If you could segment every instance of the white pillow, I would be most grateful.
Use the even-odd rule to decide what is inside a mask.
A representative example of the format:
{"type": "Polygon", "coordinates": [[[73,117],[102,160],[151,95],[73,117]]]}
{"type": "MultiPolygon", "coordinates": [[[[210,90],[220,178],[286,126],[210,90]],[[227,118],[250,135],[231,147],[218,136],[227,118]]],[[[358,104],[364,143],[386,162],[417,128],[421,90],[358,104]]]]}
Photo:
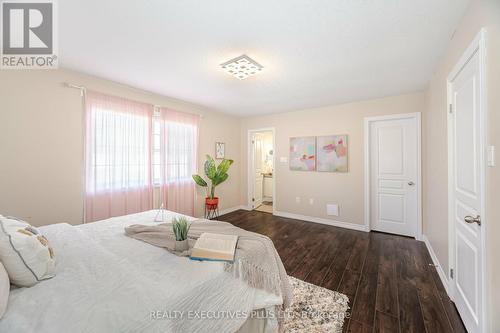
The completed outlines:
{"type": "Polygon", "coordinates": [[[8,275],[2,263],[0,261],[0,319],[2,318],[6,310],[10,291],[10,283],[8,275]]]}
{"type": "Polygon", "coordinates": [[[45,237],[35,228],[23,221],[10,217],[0,217],[0,260],[3,264],[12,284],[22,287],[30,287],[43,280],[48,279],[54,276],[55,266],[53,251],[45,237]]]}

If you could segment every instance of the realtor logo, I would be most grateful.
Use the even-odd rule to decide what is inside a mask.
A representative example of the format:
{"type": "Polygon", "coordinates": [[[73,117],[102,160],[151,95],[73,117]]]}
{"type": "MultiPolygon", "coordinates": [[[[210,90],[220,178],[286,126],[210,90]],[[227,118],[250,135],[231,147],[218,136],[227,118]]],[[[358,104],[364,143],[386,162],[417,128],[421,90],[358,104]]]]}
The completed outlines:
{"type": "Polygon", "coordinates": [[[2,44],[1,69],[44,69],[57,68],[56,42],[55,25],[55,5],[53,1],[46,1],[32,2],[8,1],[3,1],[1,5],[2,31],[2,44]]]}

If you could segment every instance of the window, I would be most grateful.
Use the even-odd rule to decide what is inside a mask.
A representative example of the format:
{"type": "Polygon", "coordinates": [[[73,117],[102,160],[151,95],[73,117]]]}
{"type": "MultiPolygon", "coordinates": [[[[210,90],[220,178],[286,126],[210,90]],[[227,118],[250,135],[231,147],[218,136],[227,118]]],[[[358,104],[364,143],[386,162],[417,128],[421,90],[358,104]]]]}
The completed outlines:
{"type": "Polygon", "coordinates": [[[160,108],[160,130],[161,160],[163,164],[161,167],[161,195],[160,199],[167,209],[188,215],[195,215],[195,199],[196,193],[195,184],[192,178],[192,174],[196,173],[198,136],[199,116],[186,113],[178,112],[164,108],[160,108]]]}
{"type": "Polygon", "coordinates": [[[191,181],[192,174],[195,173],[195,159],[196,155],[195,150],[196,145],[195,141],[197,128],[193,125],[176,122],[168,122],[165,124],[166,136],[166,160],[167,182],[178,181],[191,181]]]}
{"type": "Polygon", "coordinates": [[[155,115],[153,118],[153,138],[152,143],[153,141],[152,159],[153,181],[154,185],[160,185],[162,177],[161,175],[162,171],[161,152],[161,137],[162,139],[161,130],[161,120],[159,116],[159,113],[155,113],[155,115]]]}
{"type": "Polygon", "coordinates": [[[199,116],[161,108],[155,108],[149,104],[141,103],[87,91],[85,103],[86,131],[85,149],[86,159],[86,177],[85,220],[91,221],[153,209],[154,186],[162,187],[159,193],[161,202],[169,209],[186,214],[194,214],[195,185],[191,178],[196,168],[198,124],[199,116]]]}
{"type": "Polygon", "coordinates": [[[158,111],[153,118],[153,140],[152,159],[153,181],[155,187],[164,183],[167,184],[180,181],[191,181],[191,177],[195,170],[197,127],[196,125],[168,120],[163,121],[158,111]],[[165,154],[161,153],[165,148],[165,154]]]}
{"type": "Polygon", "coordinates": [[[94,153],[90,155],[91,182],[89,187],[97,192],[104,191],[148,186],[149,180],[149,121],[147,117],[122,113],[100,108],[96,108],[91,115],[90,142],[94,153]]]}

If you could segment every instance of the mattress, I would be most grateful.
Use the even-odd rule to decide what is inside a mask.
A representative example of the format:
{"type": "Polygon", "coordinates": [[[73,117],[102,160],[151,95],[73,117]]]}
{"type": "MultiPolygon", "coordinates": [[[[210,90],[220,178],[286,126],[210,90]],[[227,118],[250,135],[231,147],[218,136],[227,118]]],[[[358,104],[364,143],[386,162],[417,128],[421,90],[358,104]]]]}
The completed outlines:
{"type": "MultiPolygon", "coordinates": [[[[0,332],[208,332],[235,332],[243,326],[248,326],[247,316],[252,310],[273,308],[282,303],[281,297],[250,287],[223,270],[223,263],[194,261],[174,255],[165,250],[125,236],[124,227],[133,224],[154,225],[156,210],[75,226],[63,223],[45,226],[40,229],[50,241],[56,256],[56,276],[29,288],[15,288],[11,290],[7,310],[0,322],[0,332]]],[[[276,319],[267,319],[265,325],[260,325],[264,331],[276,331],[276,319]]],[[[177,214],[166,211],[163,220],[168,223],[177,214]]]]}

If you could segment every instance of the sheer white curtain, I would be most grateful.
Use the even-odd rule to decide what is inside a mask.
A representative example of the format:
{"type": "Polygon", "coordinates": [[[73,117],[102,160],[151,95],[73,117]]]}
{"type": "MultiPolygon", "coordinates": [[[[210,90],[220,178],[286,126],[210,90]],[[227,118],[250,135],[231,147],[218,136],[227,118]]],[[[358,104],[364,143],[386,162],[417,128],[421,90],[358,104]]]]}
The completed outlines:
{"type": "Polygon", "coordinates": [[[86,133],[85,144],[86,168],[85,220],[88,222],[152,209],[151,152],[151,133],[153,106],[129,100],[88,91],[85,99],[86,133]]]}
{"type": "Polygon", "coordinates": [[[196,173],[197,167],[198,134],[199,122],[199,116],[197,115],[173,111],[165,108],[160,108],[161,120],[161,154],[163,168],[161,174],[161,199],[167,209],[187,215],[194,216],[195,212],[195,184],[192,178],[192,174],[196,173]]]}

